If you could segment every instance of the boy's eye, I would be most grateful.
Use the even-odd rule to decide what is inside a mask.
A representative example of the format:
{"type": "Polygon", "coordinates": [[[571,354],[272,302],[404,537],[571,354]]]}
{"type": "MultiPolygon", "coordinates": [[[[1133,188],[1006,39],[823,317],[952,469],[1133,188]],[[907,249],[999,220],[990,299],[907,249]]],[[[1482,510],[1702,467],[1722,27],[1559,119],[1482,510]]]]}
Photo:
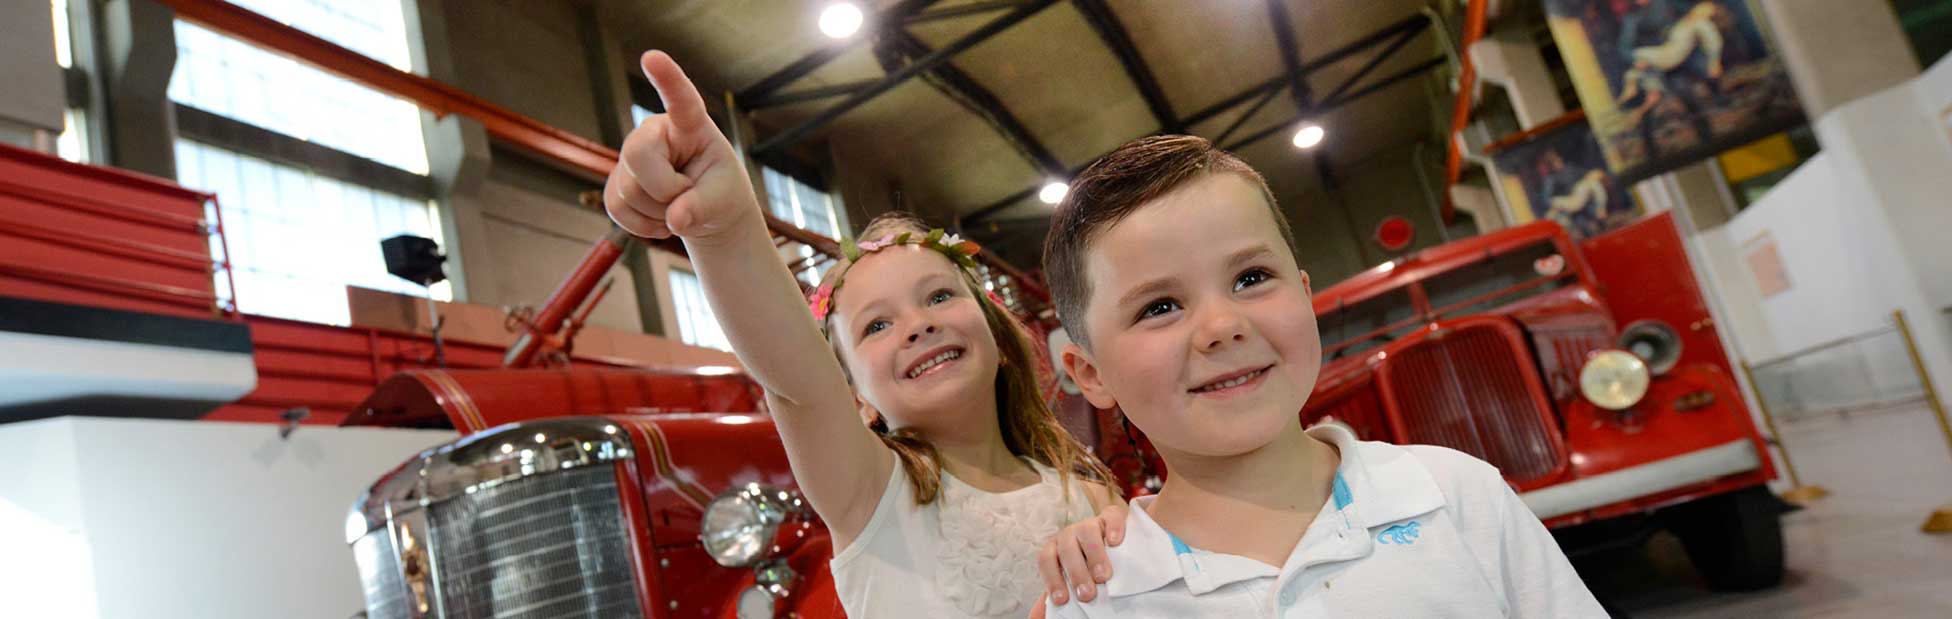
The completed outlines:
{"type": "Polygon", "coordinates": [[[948,289],[942,289],[931,293],[928,299],[929,304],[938,304],[950,300],[954,296],[948,289]]]}
{"type": "Polygon", "coordinates": [[[1239,275],[1235,280],[1233,290],[1238,291],[1261,284],[1273,278],[1273,275],[1265,269],[1257,268],[1253,268],[1239,275]]]}
{"type": "Polygon", "coordinates": [[[890,323],[886,320],[877,319],[867,324],[863,330],[863,336],[871,335],[889,327],[890,323]]]}
{"type": "Polygon", "coordinates": [[[1167,314],[1179,308],[1179,304],[1175,301],[1170,299],[1159,299],[1147,303],[1141,310],[1138,316],[1139,321],[1167,314]]]}

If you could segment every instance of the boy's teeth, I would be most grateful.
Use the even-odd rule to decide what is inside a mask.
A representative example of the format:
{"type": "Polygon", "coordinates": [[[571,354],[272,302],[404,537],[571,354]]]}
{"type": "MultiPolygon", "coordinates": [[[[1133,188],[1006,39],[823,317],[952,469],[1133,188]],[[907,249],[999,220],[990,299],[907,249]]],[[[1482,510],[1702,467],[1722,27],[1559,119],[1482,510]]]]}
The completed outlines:
{"type": "Polygon", "coordinates": [[[1205,392],[1215,391],[1242,385],[1261,373],[1258,370],[1244,375],[1215,384],[1200,388],[1198,391],[1205,392]]]}

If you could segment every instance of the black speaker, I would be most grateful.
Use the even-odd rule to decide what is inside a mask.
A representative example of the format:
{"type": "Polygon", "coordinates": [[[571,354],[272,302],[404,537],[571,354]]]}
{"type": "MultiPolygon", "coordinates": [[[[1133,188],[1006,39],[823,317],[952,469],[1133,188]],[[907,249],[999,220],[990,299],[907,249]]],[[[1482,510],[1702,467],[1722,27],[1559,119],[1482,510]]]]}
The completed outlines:
{"type": "Polygon", "coordinates": [[[428,286],[446,279],[443,269],[445,259],[434,240],[423,237],[408,235],[400,235],[380,241],[386,267],[389,273],[422,286],[428,286]]]}

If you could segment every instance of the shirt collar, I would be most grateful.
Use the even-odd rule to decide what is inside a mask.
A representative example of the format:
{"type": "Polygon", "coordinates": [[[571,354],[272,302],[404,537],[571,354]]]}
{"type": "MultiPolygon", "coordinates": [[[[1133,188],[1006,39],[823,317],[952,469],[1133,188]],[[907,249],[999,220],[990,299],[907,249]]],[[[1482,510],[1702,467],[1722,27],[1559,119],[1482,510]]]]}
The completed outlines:
{"type": "MultiPolygon", "coordinates": [[[[1445,499],[1429,472],[1406,450],[1390,444],[1358,441],[1345,426],[1329,422],[1306,430],[1311,436],[1337,447],[1341,460],[1332,482],[1330,499],[1309,529],[1325,526],[1365,529],[1430,512],[1442,506],[1445,499]]],[[[1108,548],[1108,556],[1115,567],[1115,576],[1103,586],[1109,597],[1125,597],[1155,590],[1184,579],[1191,594],[1199,595],[1225,585],[1254,578],[1277,576],[1281,570],[1249,559],[1193,549],[1154,521],[1146,511],[1156,496],[1133,497],[1122,544],[1108,548]]]]}

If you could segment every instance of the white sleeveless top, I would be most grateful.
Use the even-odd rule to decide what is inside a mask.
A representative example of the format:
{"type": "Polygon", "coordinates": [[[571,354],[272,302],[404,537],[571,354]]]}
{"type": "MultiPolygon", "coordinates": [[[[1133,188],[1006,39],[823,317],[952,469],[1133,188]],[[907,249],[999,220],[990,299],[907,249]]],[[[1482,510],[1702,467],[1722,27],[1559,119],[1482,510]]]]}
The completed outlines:
{"type": "Polygon", "coordinates": [[[1023,619],[1044,590],[1034,559],[1045,542],[1065,526],[1094,515],[1083,480],[1072,478],[1068,501],[1055,470],[1025,458],[1041,477],[1038,483],[1005,493],[989,493],[968,485],[945,472],[937,502],[915,506],[913,489],[898,459],[870,520],[854,542],[829,562],[840,601],[850,617],[861,619],[884,617],[1002,618],[1023,619]]]}

